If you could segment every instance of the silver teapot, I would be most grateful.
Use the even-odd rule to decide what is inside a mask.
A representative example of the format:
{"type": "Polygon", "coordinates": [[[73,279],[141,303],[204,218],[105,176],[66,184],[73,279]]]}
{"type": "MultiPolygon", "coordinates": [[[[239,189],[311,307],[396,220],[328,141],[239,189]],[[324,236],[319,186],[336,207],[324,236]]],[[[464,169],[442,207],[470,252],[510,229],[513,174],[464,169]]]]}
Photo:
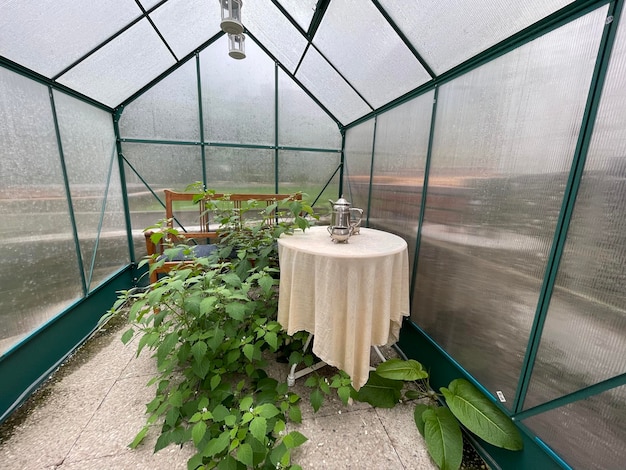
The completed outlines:
{"type": "Polygon", "coordinates": [[[331,222],[329,227],[327,228],[330,234],[331,239],[336,243],[340,243],[347,242],[351,235],[355,235],[359,233],[363,210],[359,208],[350,208],[351,205],[343,196],[336,201],[329,200],[332,207],[331,216],[331,222]]]}

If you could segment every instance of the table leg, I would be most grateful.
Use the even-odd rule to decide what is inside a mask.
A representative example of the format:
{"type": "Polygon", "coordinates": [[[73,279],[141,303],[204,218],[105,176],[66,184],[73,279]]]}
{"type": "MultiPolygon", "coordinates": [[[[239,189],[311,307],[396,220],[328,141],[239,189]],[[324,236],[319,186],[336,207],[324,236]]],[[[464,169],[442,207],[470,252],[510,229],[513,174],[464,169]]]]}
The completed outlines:
{"type": "MultiPolygon", "coordinates": [[[[321,368],[327,364],[321,361],[297,372],[296,371],[298,364],[293,364],[288,375],[287,379],[287,383],[290,387],[295,385],[295,381],[299,378],[309,374],[321,368]]],[[[306,352],[311,342],[313,335],[310,333],[303,347],[303,353],[306,352]]]]}

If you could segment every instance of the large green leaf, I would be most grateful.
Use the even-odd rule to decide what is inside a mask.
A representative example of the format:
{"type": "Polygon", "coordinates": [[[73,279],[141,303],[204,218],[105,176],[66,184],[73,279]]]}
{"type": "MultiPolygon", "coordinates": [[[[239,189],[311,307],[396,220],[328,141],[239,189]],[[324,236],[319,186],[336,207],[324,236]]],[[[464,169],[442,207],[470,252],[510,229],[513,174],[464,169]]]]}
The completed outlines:
{"type": "Polygon", "coordinates": [[[191,351],[196,361],[201,361],[207,351],[207,345],[206,343],[202,341],[198,341],[192,346],[191,351]]]}
{"type": "Polygon", "coordinates": [[[424,436],[429,453],[441,470],[455,470],[459,469],[462,461],[463,451],[463,443],[462,434],[458,423],[453,414],[446,407],[438,407],[436,408],[429,408],[422,413],[422,417],[424,421],[424,436]]]}
{"type": "Polygon", "coordinates": [[[301,445],[309,439],[300,433],[296,431],[292,431],[283,438],[283,442],[288,449],[292,449],[301,445]]]}
{"type": "Polygon", "coordinates": [[[353,394],[353,398],[359,401],[370,403],[372,406],[382,408],[393,408],[399,401],[401,397],[401,390],[403,386],[403,382],[382,377],[375,372],[370,372],[369,378],[366,384],[353,394]]]}
{"type": "Polygon", "coordinates": [[[253,467],[254,463],[253,462],[253,451],[251,445],[247,443],[242,443],[237,450],[237,459],[248,467],[253,467]]]}
{"type": "Polygon", "coordinates": [[[229,431],[224,431],[216,438],[210,440],[207,444],[202,454],[206,457],[212,457],[226,450],[230,442],[229,431]]]}
{"type": "Polygon", "coordinates": [[[192,437],[194,444],[194,445],[199,446],[198,445],[204,437],[206,433],[207,429],[207,424],[203,421],[199,421],[193,426],[192,431],[192,437]]]}
{"type": "Polygon", "coordinates": [[[265,418],[258,416],[251,421],[249,427],[250,431],[253,436],[260,442],[265,443],[267,430],[267,422],[265,418]]]}
{"type": "Polygon", "coordinates": [[[490,444],[510,450],[520,450],[524,447],[520,433],[509,417],[507,416],[479,390],[475,386],[465,379],[456,379],[451,382],[448,388],[440,388],[451,411],[466,428],[490,444]]]}
{"type": "Polygon", "coordinates": [[[424,431],[425,423],[423,417],[423,413],[428,409],[433,409],[434,407],[422,403],[418,403],[415,407],[414,412],[414,419],[417,428],[421,435],[424,436],[424,431]]]}
{"type": "Polygon", "coordinates": [[[422,364],[415,360],[403,360],[396,358],[392,358],[378,365],[375,372],[382,377],[395,380],[412,381],[427,378],[428,376],[428,372],[424,370],[422,364]]]}

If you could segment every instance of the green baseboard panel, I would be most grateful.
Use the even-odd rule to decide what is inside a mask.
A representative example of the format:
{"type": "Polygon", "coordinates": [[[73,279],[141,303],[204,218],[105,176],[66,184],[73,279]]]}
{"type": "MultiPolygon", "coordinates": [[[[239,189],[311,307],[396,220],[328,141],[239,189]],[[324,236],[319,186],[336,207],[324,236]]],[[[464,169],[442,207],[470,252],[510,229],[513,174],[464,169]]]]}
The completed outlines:
{"type": "Polygon", "coordinates": [[[63,361],[93,333],[101,316],[112,306],[117,297],[117,291],[132,288],[135,274],[130,266],[120,271],[88,295],[71,306],[37,330],[0,358],[0,424],[4,421],[61,365],[63,361]]]}
{"type": "MultiPolygon", "coordinates": [[[[419,361],[430,374],[430,386],[437,391],[440,387],[448,386],[449,382],[457,378],[466,378],[485,391],[483,387],[461,367],[415,324],[407,320],[403,325],[397,346],[407,358],[419,361]]],[[[524,441],[524,451],[514,452],[492,446],[476,438],[470,438],[478,452],[493,469],[516,470],[561,470],[570,468],[559,456],[555,454],[537,438],[530,433],[525,427],[518,425],[524,441]]]]}

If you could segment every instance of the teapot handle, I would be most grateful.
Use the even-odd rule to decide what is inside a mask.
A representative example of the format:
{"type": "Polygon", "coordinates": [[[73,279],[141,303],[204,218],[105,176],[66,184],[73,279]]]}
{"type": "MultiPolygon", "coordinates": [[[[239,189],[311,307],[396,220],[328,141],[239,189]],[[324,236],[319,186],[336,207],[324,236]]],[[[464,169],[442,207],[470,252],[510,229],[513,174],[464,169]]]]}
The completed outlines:
{"type": "Polygon", "coordinates": [[[361,221],[363,213],[363,209],[357,208],[350,208],[350,212],[355,211],[358,213],[358,220],[354,222],[357,224],[361,221]]]}

